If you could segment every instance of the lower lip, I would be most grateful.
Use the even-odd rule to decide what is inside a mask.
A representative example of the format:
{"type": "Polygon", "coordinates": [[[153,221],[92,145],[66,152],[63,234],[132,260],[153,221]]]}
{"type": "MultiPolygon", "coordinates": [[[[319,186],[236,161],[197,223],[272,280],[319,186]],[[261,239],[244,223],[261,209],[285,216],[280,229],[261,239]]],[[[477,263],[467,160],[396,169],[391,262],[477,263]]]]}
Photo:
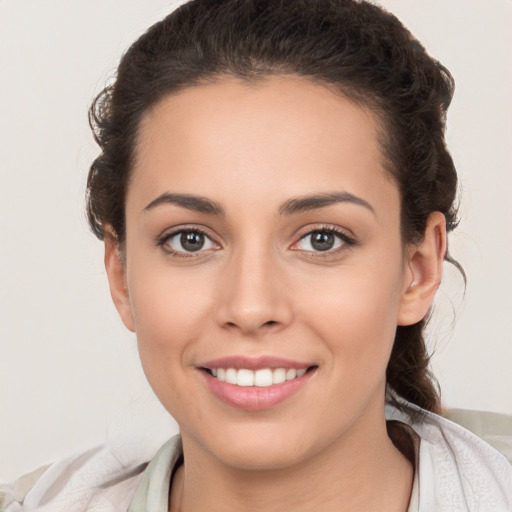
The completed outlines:
{"type": "Polygon", "coordinates": [[[201,371],[210,390],[219,398],[224,402],[235,407],[251,411],[256,411],[268,409],[281,403],[294,395],[305,386],[314,371],[309,370],[302,376],[282,383],[264,387],[251,386],[245,387],[231,384],[218,380],[206,371],[202,370],[201,371]]]}

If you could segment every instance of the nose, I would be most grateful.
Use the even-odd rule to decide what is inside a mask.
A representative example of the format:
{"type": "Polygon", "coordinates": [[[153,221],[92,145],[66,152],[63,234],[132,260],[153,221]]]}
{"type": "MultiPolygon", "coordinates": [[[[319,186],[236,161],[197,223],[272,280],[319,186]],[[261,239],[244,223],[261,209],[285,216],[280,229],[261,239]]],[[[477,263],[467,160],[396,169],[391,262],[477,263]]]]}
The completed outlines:
{"type": "Polygon", "coordinates": [[[237,331],[244,335],[255,336],[266,332],[280,330],[291,323],[293,315],[292,300],[288,292],[282,267],[270,250],[246,250],[241,250],[226,262],[226,267],[219,280],[218,293],[215,313],[217,322],[222,328],[237,331]]]}

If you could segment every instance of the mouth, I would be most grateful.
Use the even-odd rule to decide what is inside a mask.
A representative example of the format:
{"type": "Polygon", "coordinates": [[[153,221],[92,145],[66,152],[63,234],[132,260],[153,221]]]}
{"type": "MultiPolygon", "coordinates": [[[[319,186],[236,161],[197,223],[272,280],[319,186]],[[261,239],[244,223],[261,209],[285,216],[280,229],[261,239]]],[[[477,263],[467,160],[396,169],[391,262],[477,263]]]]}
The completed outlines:
{"type": "Polygon", "coordinates": [[[287,400],[297,393],[307,384],[318,368],[318,365],[310,365],[277,358],[267,358],[251,359],[234,357],[236,358],[226,358],[206,363],[198,368],[204,379],[210,391],[228,405],[250,411],[257,411],[273,407],[287,400]]]}
{"type": "Polygon", "coordinates": [[[268,387],[276,385],[302,377],[308,372],[316,368],[315,365],[307,368],[274,368],[264,368],[253,370],[246,368],[242,368],[238,369],[234,368],[203,368],[206,372],[219,381],[242,387],[268,387]]]}

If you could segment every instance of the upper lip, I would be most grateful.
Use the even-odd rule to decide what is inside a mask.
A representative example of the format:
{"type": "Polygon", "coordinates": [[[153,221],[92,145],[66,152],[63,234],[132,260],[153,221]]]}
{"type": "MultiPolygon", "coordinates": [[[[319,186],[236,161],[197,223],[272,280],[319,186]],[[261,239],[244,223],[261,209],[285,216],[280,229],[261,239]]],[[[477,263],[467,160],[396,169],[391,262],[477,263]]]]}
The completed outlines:
{"type": "Polygon", "coordinates": [[[204,362],[198,366],[209,369],[224,368],[244,369],[255,370],[267,368],[274,369],[279,368],[292,369],[304,369],[314,365],[310,363],[305,363],[283,358],[271,356],[263,356],[255,358],[244,356],[228,356],[204,362]]]}

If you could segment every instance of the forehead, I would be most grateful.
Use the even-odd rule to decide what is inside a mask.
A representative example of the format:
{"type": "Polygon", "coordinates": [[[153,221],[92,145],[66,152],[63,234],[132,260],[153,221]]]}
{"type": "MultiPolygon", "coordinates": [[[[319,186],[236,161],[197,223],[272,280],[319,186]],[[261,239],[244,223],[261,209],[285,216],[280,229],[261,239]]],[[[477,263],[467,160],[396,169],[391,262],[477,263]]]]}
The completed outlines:
{"type": "Polygon", "coordinates": [[[141,122],[133,174],[128,196],[136,189],[141,204],[166,191],[196,193],[222,200],[235,190],[238,196],[249,198],[260,192],[265,192],[268,198],[286,195],[295,196],[335,189],[339,189],[358,194],[367,193],[376,196],[383,194],[383,188],[395,188],[389,174],[384,170],[377,121],[369,111],[324,87],[301,78],[277,76],[250,83],[229,79],[216,83],[191,87],[163,99],[147,112],[141,122]]]}

